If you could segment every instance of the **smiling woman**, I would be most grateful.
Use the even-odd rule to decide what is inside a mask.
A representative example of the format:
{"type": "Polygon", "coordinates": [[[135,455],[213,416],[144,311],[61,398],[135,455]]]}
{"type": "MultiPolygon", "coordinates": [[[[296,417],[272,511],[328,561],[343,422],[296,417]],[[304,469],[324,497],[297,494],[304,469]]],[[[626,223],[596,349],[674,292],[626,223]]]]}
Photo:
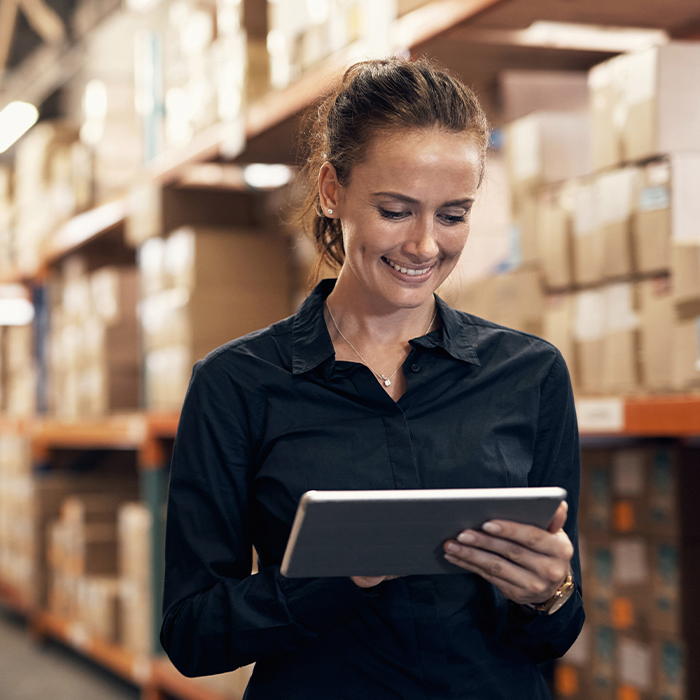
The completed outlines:
{"type": "Polygon", "coordinates": [[[576,529],[579,482],[578,436],[570,381],[560,353],[545,341],[450,308],[434,293],[458,262],[469,236],[471,210],[483,176],[489,129],[472,91],[430,62],[387,59],[351,66],[338,88],[316,107],[305,133],[311,145],[306,171],[312,189],[304,210],[321,259],[338,270],[337,279],[322,280],[293,317],[220,347],[196,365],[181,415],[172,463],[169,492],[162,644],[176,666],[187,675],[215,674],[256,662],[245,700],[342,700],[400,698],[404,700],[543,700],[550,696],[536,664],[563,654],[576,638],[583,622],[576,529]],[[284,577],[279,569],[300,497],[309,490],[512,487],[561,486],[569,493],[547,530],[498,520],[439,544],[458,573],[444,576],[363,577],[298,579],[284,577]],[[260,558],[258,574],[250,575],[252,546],[260,558]]]}

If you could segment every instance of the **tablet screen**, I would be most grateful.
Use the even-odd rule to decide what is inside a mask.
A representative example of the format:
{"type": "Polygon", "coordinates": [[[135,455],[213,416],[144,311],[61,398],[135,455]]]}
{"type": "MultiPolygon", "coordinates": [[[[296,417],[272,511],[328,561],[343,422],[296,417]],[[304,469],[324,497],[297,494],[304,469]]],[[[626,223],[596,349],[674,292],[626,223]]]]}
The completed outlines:
{"type": "Polygon", "coordinates": [[[287,577],[371,576],[464,573],[462,569],[446,561],[443,556],[443,543],[466,528],[477,528],[490,519],[504,519],[547,528],[560,502],[566,498],[566,491],[558,487],[534,487],[530,488],[469,489],[426,489],[386,491],[308,491],[300,500],[281,568],[282,573],[287,577]]]}

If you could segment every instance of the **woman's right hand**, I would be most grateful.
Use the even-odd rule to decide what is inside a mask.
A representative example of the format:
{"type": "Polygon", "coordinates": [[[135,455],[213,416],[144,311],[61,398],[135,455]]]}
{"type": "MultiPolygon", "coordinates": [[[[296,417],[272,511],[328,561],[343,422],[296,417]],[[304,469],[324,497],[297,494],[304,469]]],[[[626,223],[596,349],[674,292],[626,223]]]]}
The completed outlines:
{"type": "Polygon", "coordinates": [[[399,577],[397,576],[380,576],[376,577],[358,576],[354,576],[350,578],[355,584],[361,588],[371,588],[386,580],[392,580],[399,577]]]}

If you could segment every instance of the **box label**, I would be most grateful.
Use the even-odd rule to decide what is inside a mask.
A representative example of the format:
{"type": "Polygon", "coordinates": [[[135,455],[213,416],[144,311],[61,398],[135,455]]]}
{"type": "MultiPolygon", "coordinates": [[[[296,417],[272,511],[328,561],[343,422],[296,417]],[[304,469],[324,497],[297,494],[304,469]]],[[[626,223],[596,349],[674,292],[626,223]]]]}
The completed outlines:
{"type": "Polygon", "coordinates": [[[622,682],[644,691],[649,691],[652,687],[652,653],[650,647],[636,640],[621,638],[618,643],[618,667],[619,677],[622,682]]]}
{"type": "Polygon", "coordinates": [[[670,206],[670,196],[668,187],[660,185],[658,186],[648,187],[641,190],[639,195],[638,206],[640,212],[648,212],[666,209],[670,206]]]}
{"type": "Polygon", "coordinates": [[[647,555],[644,541],[638,538],[633,539],[619,540],[613,543],[614,566],[613,571],[613,578],[616,583],[622,585],[637,585],[644,584],[648,579],[647,555]]]}
{"type": "Polygon", "coordinates": [[[576,406],[579,428],[584,431],[597,432],[618,432],[624,430],[624,401],[620,398],[608,398],[606,399],[586,399],[577,401],[576,406]]]}

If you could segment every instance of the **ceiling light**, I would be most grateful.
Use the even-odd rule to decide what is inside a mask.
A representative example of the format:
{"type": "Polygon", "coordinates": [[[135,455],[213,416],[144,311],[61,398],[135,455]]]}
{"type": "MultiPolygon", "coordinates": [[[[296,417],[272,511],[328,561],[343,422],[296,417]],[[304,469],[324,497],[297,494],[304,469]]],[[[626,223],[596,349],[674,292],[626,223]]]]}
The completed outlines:
{"type": "Polygon", "coordinates": [[[550,46],[554,48],[592,50],[596,50],[608,52],[623,52],[639,50],[655,45],[666,44],[669,40],[668,35],[662,30],[592,25],[558,22],[536,21],[522,33],[526,42],[539,46],[550,46]]]}
{"type": "Polygon", "coordinates": [[[293,174],[292,169],[285,165],[281,164],[263,164],[259,163],[246,166],[244,170],[244,178],[246,182],[250,187],[259,189],[278,188],[283,186],[291,181],[293,174]]]}
{"type": "Polygon", "coordinates": [[[38,111],[34,105],[24,102],[15,101],[8,104],[0,113],[0,153],[4,152],[8,149],[27,131],[37,122],[39,114],[38,111]]]}
{"type": "Polygon", "coordinates": [[[0,298],[0,326],[18,326],[30,324],[34,317],[34,308],[31,302],[24,298],[0,298]]]}

